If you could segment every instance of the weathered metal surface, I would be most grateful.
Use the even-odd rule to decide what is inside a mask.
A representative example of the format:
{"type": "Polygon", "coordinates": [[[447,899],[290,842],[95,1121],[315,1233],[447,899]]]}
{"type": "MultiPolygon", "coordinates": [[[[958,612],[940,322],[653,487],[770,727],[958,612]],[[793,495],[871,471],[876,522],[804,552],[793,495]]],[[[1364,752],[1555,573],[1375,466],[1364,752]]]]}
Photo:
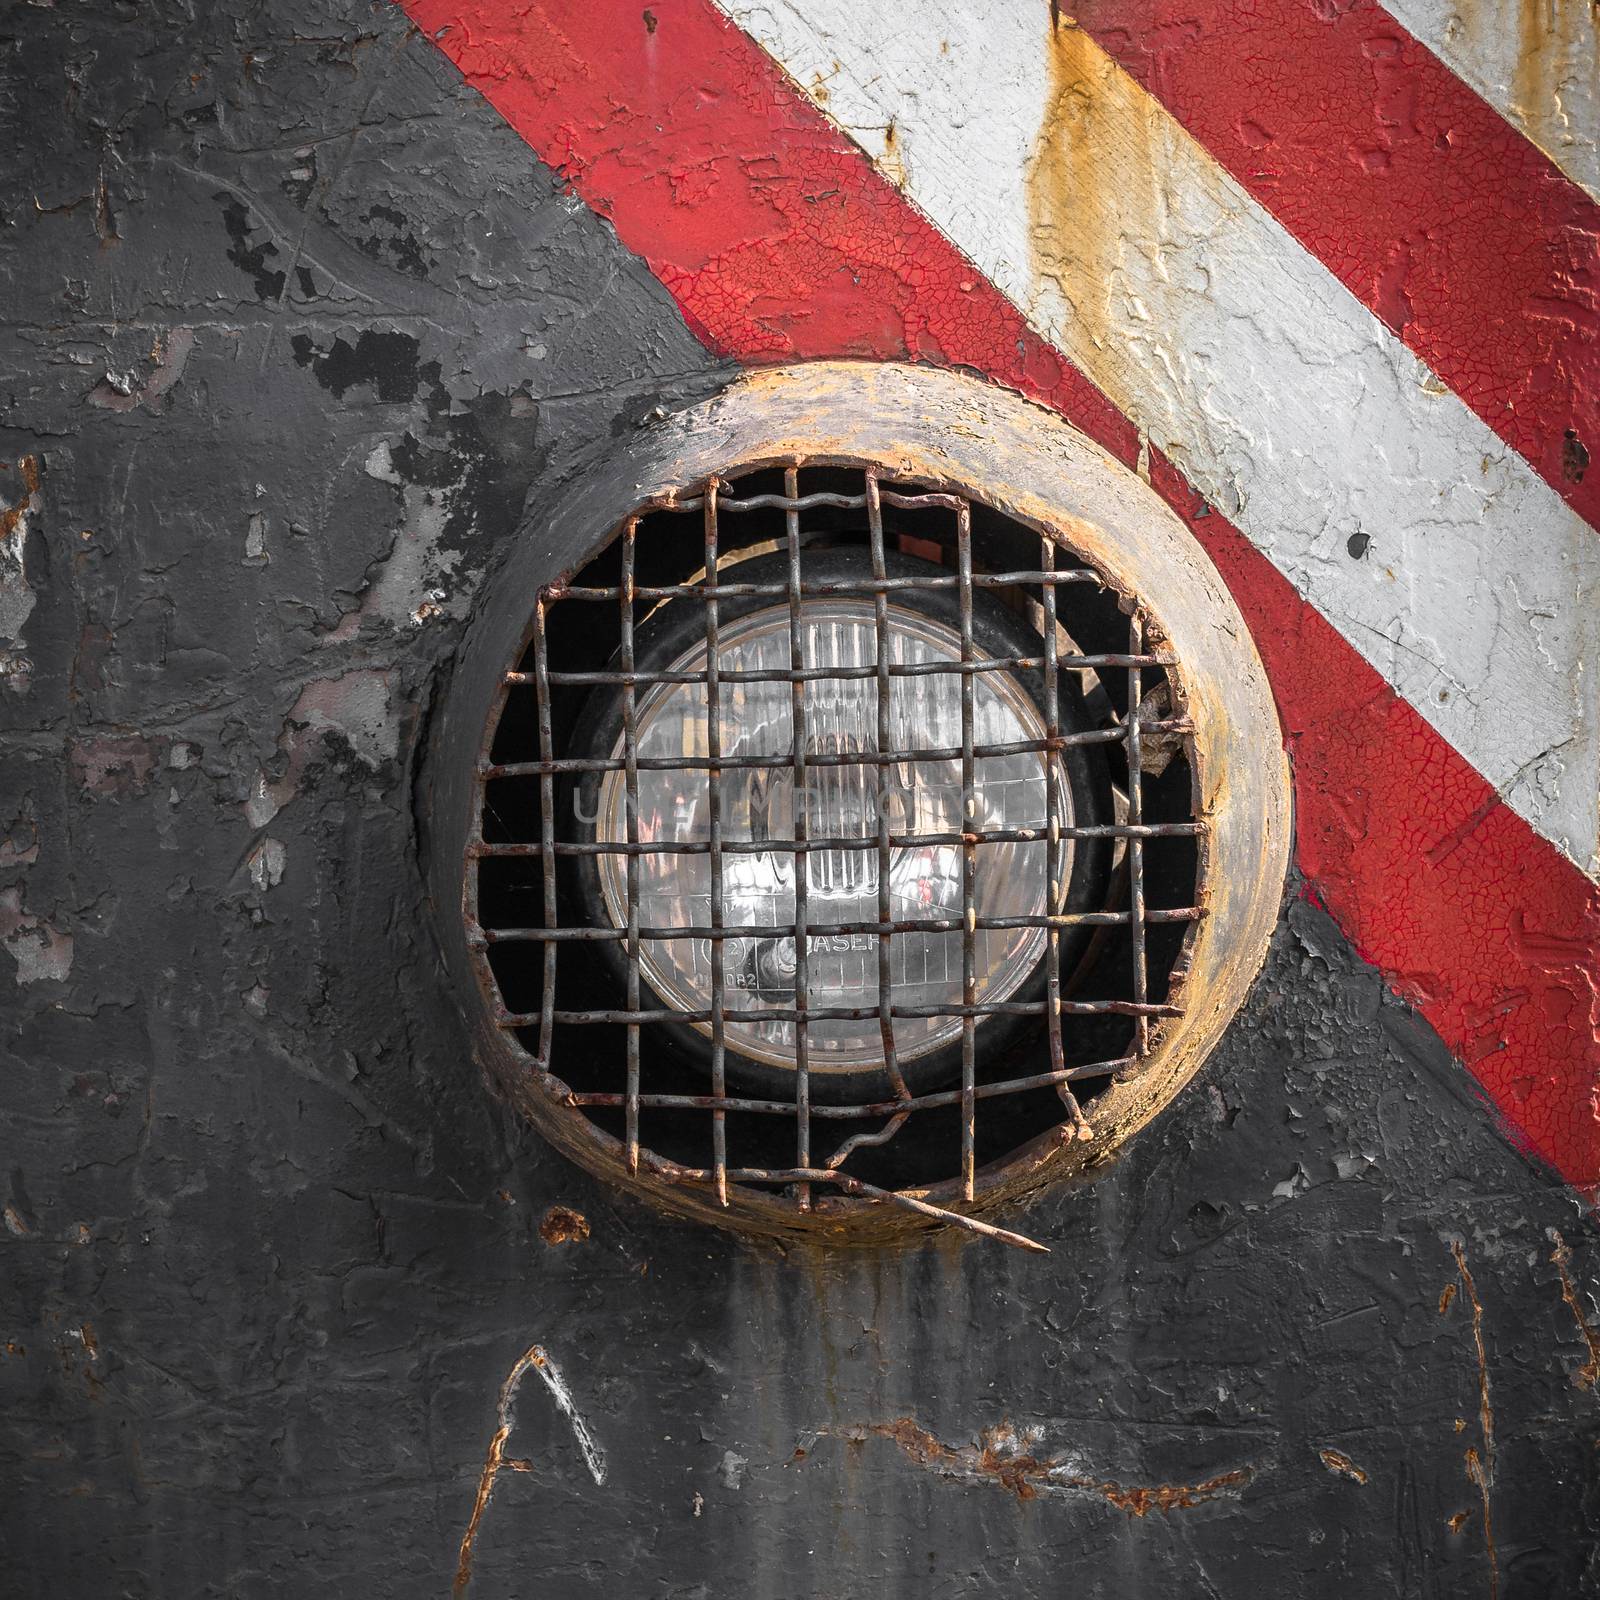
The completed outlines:
{"type": "MultiPolygon", "coordinates": [[[[1028,1220],[1050,1257],[944,1241],[886,1255],[765,1247],[668,1218],[570,1166],[489,1099],[428,934],[409,784],[472,603],[517,528],[526,489],[551,503],[587,460],[728,379],[627,241],[587,212],[395,11],[294,1],[151,9],[59,3],[7,11],[0,503],[19,505],[29,455],[40,476],[0,606],[29,605],[5,694],[0,791],[0,1556],[8,1586],[39,1600],[324,1594],[417,1597],[753,1596],[1225,1595],[1578,1596],[1596,1589],[1596,1234],[1577,1198],[1515,1152],[1461,1070],[1466,1060],[1545,1149],[1583,1152],[1549,1086],[1584,1082],[1592,924],[1517,822],[1345,648],[1202,518],[1261,644],[1295,739],[1304,869],[1252,996],[1199,1079],[1093,1184],[1043,1194],[1028,1220]],[[1370,943],[1388,982],[1313,901],[1321,895],[1370,943]],[[1450,961],[1466,943],[1492,984],[1458,985],[1450,961]],[[1452,1033],[1453,1061],[1394,984],[1452,1033]]],[[[614,147],[635,173],[681,186],[681,215],[718,240],[731,216],[768,264],[767,299],[723,302],[772,342],[804,329],[874,352],[890,301],[953,360],[1016,360],[1013,380],[1064,393],[1053,357],[996,313],[975,273],[929,271],[910,223],[863,290],[828,252],[817,298],[777,304],[771,261],[811,271],[803,237],[773,251],[738,202],[750,183],[779,187],[769,140],[704,167],[655,159],[650,139],[761,99],[700,93],[735,50],[727,41],[609,101],[651,108],[614,147]],[[665,84],[681,102],[678,124],[648,101],[665,84]]],[[[625,12],[667,62],[686,7],[625,12]]],[[[772,201],[815,217],[845,168],[772,201]]],[[[588,151],[577,88],[544,94],[588,151]]]]}

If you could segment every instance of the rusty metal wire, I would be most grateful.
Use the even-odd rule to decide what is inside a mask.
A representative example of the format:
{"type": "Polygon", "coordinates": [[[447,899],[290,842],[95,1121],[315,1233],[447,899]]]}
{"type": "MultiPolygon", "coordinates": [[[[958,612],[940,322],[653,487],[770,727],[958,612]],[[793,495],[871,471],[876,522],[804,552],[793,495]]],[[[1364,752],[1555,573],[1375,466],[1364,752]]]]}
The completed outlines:
{"type": "MultiPolygon", "coordinates": [[[[1044,738],[975,745],[973,753],[977,759],[1029,753],[1048,753],[1083,746],[1126,744],[1126,730],[1119,727],[1044,738]]],[[[568,773],[619,771],[626,767],[623,758],[557,758],[547,761],[481,762],[478,776],[485,778],[536,776],[545,772],[568,773]]],[[[958,761],[963,755],[960,747],[920,747],[914,750],[850,753],[812,753],[807,765],[894,765],[904,761],[958,761]]],[[[636,771],[660,770],[678,772],[711,770],[709,758],[689,756],[637,757],[636,771]]],[[[717,768],[724,772],[759,769],[789,770],[793,757],[785,756],[724,757],[717,768]]],[[[1186,718],[1144,722],[1142,732],[1186,734],[1193,730],[1186,718]]],[[[760,681],[778,683],[791,682],[791,674],[776,671],[763,675],[760,681]]],[[[731,681],[732,675],[723,675],[723,683],[731,681]]]]}
{"type": "Polygon", "coordinates": [[[639,892],[638,887],[638,776],[636,716],[636,693],[632,676],[634,668],[634,580],[638,518],[629,518],[622,531],[622,580],[618,591],[619,607],[620,655],[624,673],[628,675],[621,691],[626,802],[625,809],[628,849],[626,874],[627,936],[627,1044],[626,1157],[629,1173],[637,1173],[640,1147],[639,1110],[641,1064],[639,892]]]}
{"type": "Polygon", "coordinates": [[[491,995],[495,1025],[515,1038],[537,1030],[529,1064],[577,1115],[621,1112],[628,1172],[675,1184],[704,1185],[727,1207],[730,1184],[786,1189],[800,1212],[812,1208],[814,1187],[913,1210],[1028,1248],[1029,1240],[843,1170],[861,1152],[891,1146],[928,1111],[959,1112],[959,1144],[950,1173],[967,1202],[977,1195],[979,1105],[1044,1089],[1060,1097],[1063,1138],[1093,1135],[1075,1086],[1137,1071],[1162,1020],[1183,1015],[1178,995],[1152,1000],[1149,929],[1194,923],[1204,915],[1199,883],[1191,906],[1147,905],[1146,845],[1197,837],[1201,819],[1149,821],[1145,814],[1145,740],[1181,745],[1194,730],[1183,715],[1141,716],[1147,682],[1180,666],[1132,606],[1125,651],[1077,651],[1057,599],[1071,585],[1103,585],[1091,568],[1059,564],[1057,542],[1041,533],[1036,567],[984,572],[975,562],[972,505],[963,495],[896,488],[862,468],[862,493],[801,492],[802,463],[783,468],[783,491],[738,497],[717,477],[640,511],[621,524],[616,583],[556,583],[537,596],[527,658],[504,675],[497,723],[511,694],[531,690],[536,705],[537,751],[492,755],[487,741],[477,772],[484,812],[506,833],[491,787],[502,780],[537,779],[537,836],[487,837],[481,824],[468,847],[467,935],[476,949],[537,948],[538,1006],[527,1011],[491,995]],[[752,768],[786,772],[803,792],[811,766],[874,769],[879,819],[873,837],[813,837],[804,805],[795,808],[792,840],[724,838],[723,778],[752,768]],[[739,1022],[781,1022],[794,1026],[793,1097],[728,1092],[727,967],[730,941],[794,936],[794,1004],[738,1010],[739,1022]],[[813,1100],[810,1030],[825,1021],[875,1021],[890,1094],[840,1104],[813,1100]],[[1042,841],[1047,849],[1047,910],[1029,917],[978,914],[977,857],[984,845],[1042,841]],[[939,761],[959,764],[963,789],[961,832],[894,832],[886,799],[896,765],[939,761]],[[889,705],[895,679],[942,674],[960,679],[960,745],[942,748],[894,749],[889,705]],[[1042,757],[1048,813],[1044,828],[980,828],[975,798],[980,760],[1029,753],[1042,757]],[[894,917],[888,868],[894,850],[936,846],[961,850],[961,916],[894,917]],[[709,857],[709,919],[689,926],[653,927],[640,919],[640,860],[654,853],[709,857]],[[960,623],[960,660],[912,663],[891,661],[889,598],[934,589],[954,590],[960,623]],[[792,748],[774,756],[724,756],[721,725],[724,687],[751,683],[788,685],[792,748]],[[795,855],[793,927],[727,921],[724,861],[756,852],[795,855]],[[961,1002],[908,1005],[895,996],[891,945],[896,935],[961,934],[961,1002]],[[640,772],[707,773],[708,837],[667,843],[638,837],[640,772]],[[817,598],[870,600],[877,655],[870,665],[806,666],[802,644],[805,602],[817,598]],[[877,917],[813,922],[804,862],[822,850],[876,853],[877,917]],[[822,1006],[811,1002],[807,954],[816,939],[856,935],[876,940],[878,995],[870,1007],[822,1006]],[[658,685],[702,685],[706,718],[705,753],[646,758],[639,753],[639,693],[658,685]],[[788,667],[736,672],[718,657],[723,601],[765,599],[788,608],[788,667]],[[824,679],[875,683],[876,749],[810,749],[807,686],[824,679]],[[1044,738],[988,745],[978,742],[974,687],[984,674],[1028,672],[1042,682],[1044,738]],[[977,963],[980,931],[1037,929],[1046,930],[1042,999],[984,1000],[977,963]],[[702,604],[707,653],[704,671],[650,670],[636,662],[636,629],[647,608],[684,597],[702,604]],[[1125,806],[1119,821],[1085,824],[1065,820],[1061,806],[1065,753],[1100,748],[1126,759],[1125,806]],[[662,1005],[645,992],[641,969],[645,942],[704,939],[711,949],[709,1005],[695,1011],[662,1005]],[[960,1085],[914,1095],[901,1068],[895,1024],[930,1017],[960,1019],[960,1085]],[[821,582],[807,575],[807,514],[825,508],[863,513],[872,577],[821,582]],[[561,860],[610,857],[625,862],[625,914],[619,925],[562,924],[561,860]],[[926,578],[889,575],[884,507],[947,515],[955,568],[926,578]],[[625,788],[625,838],[564,838],[557,810],[557,781],[621,771],[625,788]],[[562,691],[615,689],[623,728],[617,754],[575,756],[560,749],[551,707],[562,691]],[[699,575],[680,583],[638,583],[640,524],[656,513],[700,514],[699,575]],[[668,1093],[645,1082],[648,1030],[687,1024],[710,1033],[709,1094],[668,1093]],[[562,1082],[555,1042],[564,1027],[620,1026],[626,1039],[620,1088],[576,1091],[562,1082]],[[729,582],[722,531],[728,520],[755,511],[782,512],[784,583],[729,582]],[[1062,970],[1063,933],[1079,927],[1126,942],[1129,998],[1073,994],[1062,970]],[[615,665],[586,669],[554,660],[548,613],[564,603],[615,607],[615,665]],[[1120,852],[1126,903],[1087,911],[1061,911],[1069,843],[1106,840],[1120,852]],[[1038,655],[982,654],[973,636],[974,593],[1012,591],[1033,606],[1044,648],[1038,655]],[[1048,1069],[985,1080],[978,1063],[979,1024],[995,1016],[1033,1018],[1048,1069]],[[617,1004],[574,1004],[565,998],[557,955],[565,945],[622,947],[625,976],[617,1004]],[[522,857],[539,863],[541,922],[483,916],[478,872],[522,857]],[[1063,731],[1059,684],[1069,672],[1101,681],[1124,673],[1126,711],[1100,727],[1063,731]],[[729,1116],[793,1119],[793,1165],[749,1165],[731,1155],[729,1116]],[[697,1167],[671,1162],[645,1144],[647,1118],[668,1113],[708,1117],[707,1159],[697,1167]],[[1069,1019],[1128,1019],[1129,1048],[1108,1060],[1069,1060],[1069,1019]],[[858,1128],[819,1157],[813,1150],[813,1126],[858,1128]]]}
{"type": "MultiPolygon", "coordinates": [[[[708,837],[711,896],[709,936],[713,945],[711,1008],[712,1068],[713,1094],[719,1102],[726,1098],[725,1017],[726,956],[723,923],[724,911],[721,802],[722,797],[719,611],[714,581],[709,584],[705,602],[705,622],[708,651],[705,678],[707,713],[708,785],[708,837]]],[[[718,497],[720,484],[714,479],[708,481],[703,498],[703,570],[714,578],[719,566],[718,497]]],[[[716,1199],[721,1206],[727,1207],[726,1109],[718,1104],[713,1107],[713,1150],[716,1199]]]]}

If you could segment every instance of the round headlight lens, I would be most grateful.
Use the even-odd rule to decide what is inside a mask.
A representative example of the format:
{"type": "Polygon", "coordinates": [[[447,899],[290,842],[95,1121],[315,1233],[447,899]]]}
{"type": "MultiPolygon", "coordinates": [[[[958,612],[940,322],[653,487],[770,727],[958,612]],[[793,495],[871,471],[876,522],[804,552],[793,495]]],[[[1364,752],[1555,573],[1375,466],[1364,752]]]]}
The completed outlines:
{"type": "MultiPolygon", "coordinates": [[[[723,940],[726,1043],[756,1061],[793,1068],[798,1025],[786,1021],[741,1020],[741,1012],[794,1007],[798,966],[794,939],[796,870],[806,871],[808,926],[878,922],[879,912],[878,818],[884,810],[895,836],[1045,829],[1048,819],[1046,766],[1040,752],[978,757],[970,822],[964,822],[961,761],[901,759],[880,779],[879,763],[807,765],[803,791],[787,766],[723,769],[720,797],[723,842],[793,841],[798,811],[811,839],[863,840],[867,847],[723,853],[723,925],[774,930],[723,940]]],[[[962,1002],[962,846],[943,843],[893,848],[890,857],[890,918],[897,923],[954,919],[954,930],[896,932],[889,941],[894,1005],[958,1007],[962,1002]]],[[[821,678],[804,683],[807,757],[873,755],[878,751],[878,686],[874,677],[821,678]]],[[[1047,844],[1030,840],[979,844],[975,858],[975,914],[981,919],[1041,916],[1050,900],[1047,844]]],[[[719,718],[722,758],[789,757],[794,741],[790,685],[782,680],[720,684],[719,718]]],[[[894,751],[953,749],[961,745],[961,678],[953,672],[891,678],[889,728],[894,751]]],[[[811,933],[807,943],[808,1007],[866,1009],[879,1005],[877,933],[811,933]]],[[[712,919],[709,853],[650,853],[639,857],[639,922],[660,928],[706,927],[712,919]]],[[[637,840],[646,845],[709,841],[710,789],[705,770],[639,770],[637,840]]],[[[709,754],[707,688],[701,683],[657,685],[639,697],[635,720],[640,759],[704,758],[709,754]]],[[[807,669],[875,667],[877,630],[871,601],[806,601],[799,633],[807,669]]],[[[641,972],[665,1003],[691,1012],[710,1008],[715,944],[702,938],[642,941],[641,972]]],[[[1042,741],[1046,732],[1040,713],[1014,677],[993,670],[974,675],[974,743],[980,746],[1042,741]]],[[[790,612],[780,605],[723,624],[719,632],[719,673],[784,673],[790,666],[790,612]]],[[[1045,949],[1044,928],[980,929],[976,936],[978,999],[1002,1002],[1026,981],[1045,949]]],[[[807,1025],[811,1071],[849,1072],[884,1061],[880,1023],[869,1014],[858,1020],[820,1020],[807,1025]]],[[[890,604],[886,645],[893,665],[961,662],[961,636],[933,618],[890,604]]],[[[961,1037],[961,1017],[897,1018],[894,1043],[902,1060],[924,1055],[961,1037]]],[[[628,840],[623,773],[610,772],[601,785],[594,834],[602,844],[628,840]]],[[[613,926],[627,925],[626,858],[619,854],[599,857],[599,881],[613,926]]],[[[704,639],[669,664],[671,673],[704,674],[709,647],[704,639]]],[[[1054,909],[1071,877],[1072,845],[1064,841],[1054,909]]],[[[1058,783],[1058,818],[1073,822],[1070,788],[1058,783]]]]}

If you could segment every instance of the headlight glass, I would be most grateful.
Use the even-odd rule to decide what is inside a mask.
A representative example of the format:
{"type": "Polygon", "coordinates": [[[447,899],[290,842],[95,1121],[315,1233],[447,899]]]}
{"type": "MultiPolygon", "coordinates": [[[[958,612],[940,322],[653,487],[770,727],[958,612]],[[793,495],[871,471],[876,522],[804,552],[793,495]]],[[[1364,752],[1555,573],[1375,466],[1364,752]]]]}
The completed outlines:
{"type": "MultiPolygon", "coordinates": [[[[877,752],[878,685],[875,677],[814,679],[804,683],[806,774],[802,789],[791,765],[725,768],[719,781],[723,843],[794,841],[796,813],[804,816],[809,839],[863,840],[861,847],[723,851],[723,926],[775,930],[723,940],[727,1045],[750,1057],[784,1067],[796,1064],[796,1022],[741,1019],[741,1013],[796,1005],[796,871],[805,870],[808,926],[879,922],[879,815],[896,836],[955,835],[949,842],[900,844],[890,852],[890,918],[897,924],[949,921],[949,930],[910,929],[890,938],[894,1006],[958,1008],[962,1001],[962,834],[1039,830],[1041,839],[980,843],[975,852],[978,1000],[998,1003],[1016,992],[1039,962],[1047,939],[1043,927],[984,929],[984,919],[1035,917],[1057,907],[1073,866],[1071,841],[1062,844],[1056,896],[1048,884],[1046,766],[1039,751],[977,758],[972,809],[965,824],[959,758],[833,764],[833,759],[877,752]]],[[[808,937],[808,1006],[863,1010],[860,1019],[813,1021],[807,1027],[812,1072],[846,1071],[881,1062],[877,933],[863,929],[808,937]]],[[[790,756],[795,745],[791,686],[781,678],[721,684],[718,700],[722,759],[790,756]]],[[[647,851],[638,868],[640,926],[666,928],[707,927],[712,915],[710,854],[647,851]]],[[[638,771],[637,840],[647,847],[709,841],[710,779],[704,770],[649,770],[638,771]]],[[[902,753],[960,748],[961,677],[955,672],[890,678],[891,748],[902,753]]],[[[705,683],[657,685],[638,697],[635,741],[640,760],[704,758],[710,753],[705,683]]],[[[875,618],[871,601],[805,602],[798,636],[806,669],[876,667],[875,618]]],[[[710,1008],[715,944],[700,938],[643,940],[641,971],[666,1004],[692,1012],[710,1008]]],[[[988,671],[974,675],[974,743],[979,746],[1043,741],[1046,728],[1030,697],[1009,673],[988,671]]],[[[783,605],[722,624],[718,655],[720,674],[786,673],[790,666],[790,615],[783,605]]],[[[886,645],[893,665],[961,662],[960,634],[930,617],[890,604],[886,645]]],[[[896,1052],[906,1060],[960,1039],[961,1017],[897,1018],[896,1052]]],[[[603,845],[629,839],[624,775],[611,771],[601,785],[594,834],[603,845]]],[[[626,858],[619,853],[600,856],[599,875],[608,914],[617,928],[627,924],[626,858]]],[[[709,650],[703,640],[669,664],[671,673],[704,674],[709,650]]],[[[1058,783],[1058,817],[1072,824],[1071,791],[1058,783]]]]}

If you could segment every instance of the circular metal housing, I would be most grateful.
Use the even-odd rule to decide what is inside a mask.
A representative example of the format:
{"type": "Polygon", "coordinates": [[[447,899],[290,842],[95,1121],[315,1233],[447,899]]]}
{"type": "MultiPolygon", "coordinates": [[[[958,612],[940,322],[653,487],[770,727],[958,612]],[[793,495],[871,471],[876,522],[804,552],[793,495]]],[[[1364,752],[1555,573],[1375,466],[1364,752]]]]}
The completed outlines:
{"type": "Polygon", "coordinates": [[[824,362],[746,376],[717,397],[642,431],[550,504],[533,506],[475,618],[440,714],[424,777],[427,856],[444,955],[464,994],[476,1052],[492,1083],[581,1165],[679,1211],[751,1231],[864,1243],[908,1236],[942,1219],[995,1233],[983,1215],[1100,1164],[1183,1087],[1241,1004],[1276,921],[1290,836],[1287,770],[1266,678],[1243,620],[1202,550],[1152,489],[1057,417],[1005,391],[931,368],[824,362]],[[921,1005],[896,990],[896,941],[953,939],[962,981],[921,1005]],[[894,806],[884,773],[905,762],[941,762],[958,777],[960,816],[894,806]],[[729,981],[753,937],[797,968],[786,1004],[729,1005],[729,981]],[[835,782],[756,836],[737,820],[756,771],[803,790],[817,770],[835,782]],[[1042,818],[986,814],[982,762],[1013,756],[1042,818]],[[755,861],[790,886],[775,920],[746,929],[732,882],[755,861]],[[982,897],[983,863],[1009,850],[1010,876],[1042,854],[1050,891],[982,897]],[[952,903],[905,916],[906,853],[921,850],[927,881],[961,886],[952,903]],[[725,711],[738,691],[789,711],[780,736],[752,740],[725,711]],[[861,1004],[848,1005],[809,969],[839,954],[828,941],[846,940],[861,1004]],[[946,695],[946,711],[909,737],[894,708],[909,688],[946,695]],[[640,835],[640,803],[696,785],[678,823],[640,835]],[[685,889],[678,909],[653,926],[641,890],[646,861],[654,883],[685,889]],[[804,630],[832,605],[833,656],[808,652],[804,630]],[[808,709],[849,704],[848,729],[808,726],[808,709]],[[693,982],[671,955],[680,941],[701,947],[693,982]],[[934,725],[956,734],[947,747],[925,746],[934,725]],[[824,1088],[831,1053],[843,1088],[824,1088]]]}

